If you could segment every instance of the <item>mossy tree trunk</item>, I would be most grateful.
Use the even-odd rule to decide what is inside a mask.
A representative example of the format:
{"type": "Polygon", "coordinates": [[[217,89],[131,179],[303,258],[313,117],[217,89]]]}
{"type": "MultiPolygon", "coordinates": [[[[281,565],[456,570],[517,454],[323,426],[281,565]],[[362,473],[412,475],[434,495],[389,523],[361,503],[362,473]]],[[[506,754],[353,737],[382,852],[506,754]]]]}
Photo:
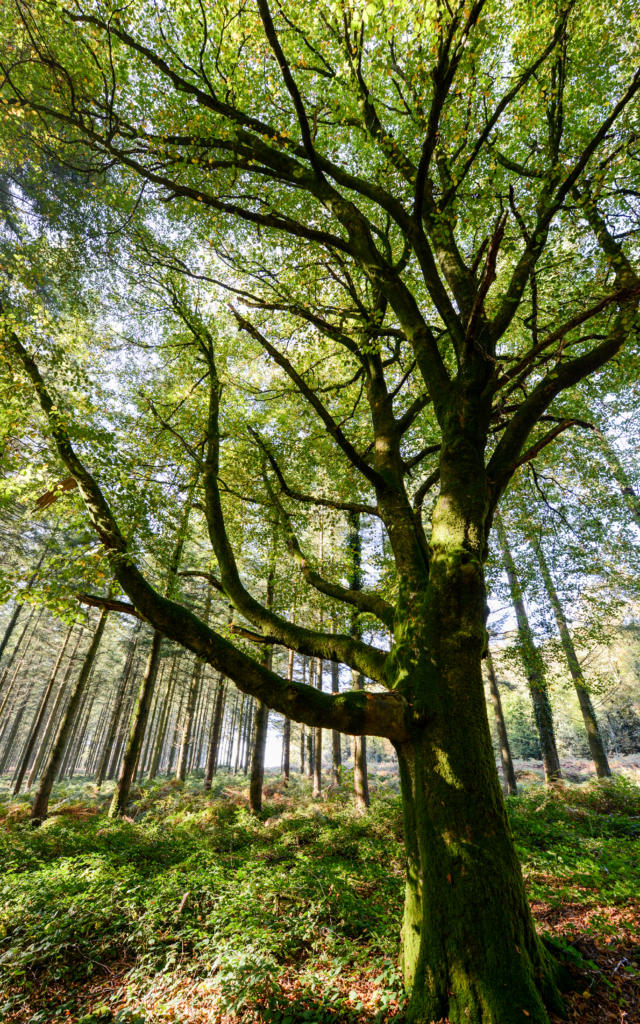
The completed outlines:
{"type": "Polygon", "coordinates": [[[402,936],[402,966],[410,997],[407,1021],[423,1024],[441,1020],[461,1024],[548,1024],[547,1008],[562,1010],[550,963],[535,930],[506,813],[492,749],[481,663],[486,649],[486,596],[483,568],[488,515],[482,467],[474,463],[473,447],[443,451],[441,494],[435,508],[430,546],[431,560],[426,585],[409,585],[401,598],[395,624],[397,686],[411,702],[413,723],[409,740],[395,744],[400,766],[406,848],[406,895],[402,936]]]}

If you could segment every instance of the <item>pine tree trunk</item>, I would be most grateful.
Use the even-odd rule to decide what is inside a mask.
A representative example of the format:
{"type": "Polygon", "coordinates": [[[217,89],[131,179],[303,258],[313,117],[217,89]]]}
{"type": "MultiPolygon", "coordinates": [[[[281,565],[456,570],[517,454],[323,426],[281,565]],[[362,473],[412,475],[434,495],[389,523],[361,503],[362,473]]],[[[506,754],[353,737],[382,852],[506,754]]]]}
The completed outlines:
{"type": "Polygon", "coordinates": [[[155,778],[159,770],[161,759],[166,737],[167,725],[173,699],[177,672],[176,668],[177,660],[177,656],[173,655],[169,672],[169,676],[164,701],[161,706],[160,718],[156,736],[153,747],[153,751],[149,768],[148,778],[151,780],[155,778]]]}
{"type": "MultiPolygon", "coordinates": [[[[322,753],[323,731],[320,727],[314,728],[314,750],[313,773],[313,788],[312,792],[313,798],[317,799],[320,797],[322,789],[322,753]]],[[[318,690],[322,690],[323,663],[321,659],[317,659],[315,667],[316,687],[318,690]]]]}
{"type": "Polygon", "coordinates": [[[511,593],[512,601],[516,614],[521,654],[534,710],[534,716],[540,741],[546,783],[551,784],[561,779],[562,775],[556,743],[552,714],[545,677],[544,667],[540,653],[535,643],[525,608],[522,589],[501,520],[496,513],[495,522],[511,593]]]}
{"type": "Polygon", "coordinates": [[[515,795],[517,791],[517,785],[508,736],[505,722],[497,679],[490,651],[487,648],[486,659],[490,693],[495,719],[501,758],[504,792],[508,795],[515,795]]]}
{"type": "Polygon", "coordinates": [[[175,775],[176,780],[184,783],[186,776],[187,764],[197,698],[202,669],[202,662],[196,658],[188,690],[184,714],[181,740],[175,775]]]}
{"type": "Polygon", "coordinates": [[[130,790],[145,731],[159,663],[162,635],[154,630],[151,646],[130,727],[128,740],[122,761],[115,789],[109,810],[109,817],[117,817],[124,814],[128,803],[130,790]]]}
{"type": "Polygon", "coordinates": [[[99,789],[106,776],[111,756],[126,689],[132,668],[138,641],[138,637],[142,623],[138,621],[135,626],[128,642],[124,665],[122,670],[114,698],[113,708],[108,729],[105,736],[101,759],[97,770],[95,783],[99,789]]]}
{"type": "Polygon", "coordinates": [[[13,782],[13,794],[18,795],[36,743],[55,683],[60,666],[72,634],[75,624],[71,624],[68,630],[42,696],[23,751],[13,782]]]}
{"type": "Polygon", "coordinates": [[[42,775],[32,808],[31,817],[35,825],[46,818],[50,796],[60,765],[64,757],[67,744],[85,688],[91,673],[106,624],[108,611],[104,608],[101,613],[90,645],[85,655],[78,677],[71,693],[45,766],[42,775]]]}
{"type": "Polygon", "coordinates": [[[211,790],[213,777],[216,773],[218,753],[221,733],[221,729],[224,711],[226,685],[223,677],[221,674],[218,679],[218,683],[214,708],[210,739],[203,787],[206,792],[211,790]]]}
{"type": "Polygon", "coordinates": [[[54,702],[44,730],[44,735],[39,745],[37,753],[27,781],[27,789],[31,789],[40,770],[49,752],[59,719],[60,713],[65,701],[68,683],[71,677],[81,639],[81,633],[79,632],[62,680],[58,688],[54,702]]]}
{"type": "Polygon", "coordinates": [[[532,543],[538,562],[549,600],[551,604],[564,652],[577,695],[584,723],[591,755],[598,777],[611,777],[611,772],[595,713],[559,597],[539,539],[532,536],[532,543]]]}
{"type": "MultiPolygon", "coordinates": [[[[285,715],[283,725],[282,759],[281,762],[283,779],[285,784],[289,782],[290,776],[290,761],[291,739],[291,721],[285,715]]],[[[287,679],[290,683],[293,679],[294,663],[294,651],[290,649],[288,657],[287,679]]]]}
{"type": "Polygon", "coordinates": [[[269,708],[261,701],[257,701],[252,748],[249,793],[249,805],[252,812],[257,815],[262,809],[262,794],[264,775],[264,765],[268,726],[269,708]]]}
{"type": "MultiPolygon", "coordinates": [[[[339,788],[341,784],[342,765],[341,748],[341,735],[338,730],[332,729],[332,785],[339,788]]],[[[339,664],[335,661],[331,663],[331,690],[333,694],[339,693],[339,664]]]]}

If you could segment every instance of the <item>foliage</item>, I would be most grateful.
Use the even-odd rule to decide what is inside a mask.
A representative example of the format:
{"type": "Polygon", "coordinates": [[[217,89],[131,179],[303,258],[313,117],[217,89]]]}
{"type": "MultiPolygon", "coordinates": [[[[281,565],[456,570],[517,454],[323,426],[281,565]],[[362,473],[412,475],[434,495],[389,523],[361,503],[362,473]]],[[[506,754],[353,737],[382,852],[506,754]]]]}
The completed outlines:
{"type": "MultiPolygon", "coordinates": [[[[46,989],[62,983],[81,998],[83,981],[125,960],[129,986],[141,996],[158,975],[198,978],[214,986],[216,1005],[239,1020],[290,1021],[361,1021],[364,1009],[361,980],[369,978],[372,1019],[392,1020],[401,997],[394,961],[402,878],[400,799],[386,788],[376,791],[369,817],[355,819],[349,804],[312,804],[302,781],[275,793],[260,822],[246,812],[241,791],[224,777],[214,798],[164,783],[144,788],[139,796],[135,821],[110,821],[89,802],[62,804],[41,830],[33,831],[23,819],[3,819],[0,854],[5,869],[1,885],[1,967],[8,996],[4,1013],[14,1013],[34,995],[46,1006],[46,989]],[[298,975],[293,991],[287,981],[293,967],[298,975]]],[[[536,788],[507,802],[531,897],[553,908],[569,904],[596,910],[584,933],[609,942],[613,937],[606,910],[635,903],[640,885],[640,789],[622,777],[585,786],[568,786],[550,793],[536,788]]],[[[579,954],[567,947],[564,953],[585,967],[579,954]]],[[[103,1019],[93,1006],[92,1022],[103,1019]]]]}

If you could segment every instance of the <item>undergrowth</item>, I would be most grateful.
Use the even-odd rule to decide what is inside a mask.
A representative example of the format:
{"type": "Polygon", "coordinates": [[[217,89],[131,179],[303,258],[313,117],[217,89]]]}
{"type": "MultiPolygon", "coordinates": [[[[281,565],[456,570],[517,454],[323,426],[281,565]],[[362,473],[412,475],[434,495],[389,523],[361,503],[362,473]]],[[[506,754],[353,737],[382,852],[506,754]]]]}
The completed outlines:
{"type": "MultiPolygon", "coordinates": [[[[397,959],[403,886],[403,863],[400,802],[392,786],[378,788],[367,816],[355,816],[347,794],[316,804],[298,779],[287,789],[272,785],[260,821],[249,815],[241,785],[223,776],[210,797],[193,780],[186,789],[167,782],[146,786],[137,793],[130,820],[110,821],[104,814],[104,800],[79,789],[57,795],[52,816],[37,830],[28,825],[26,803],[0,802],[0,1020],[41,1022],[57,1020],[114,1021],[169,1021],[167,993],[188,978],[193,1006],[199,999],[235,1020],[262,1020],[279,1024],[307,1021],[373,1022],[400,1018],[402,1004],[397,959]],[[126,1008],[121,986],[99,1007],[87,992],[91,978],[123,977],[138,1000],[136,1011],[126,1008]],[[138,1011],[153,988],[153,1005],[138,1011]]],[[[606,937],[612,925],[608,910],[628,906],[640,893],[640,789],[620,779],[605,783],[535,792],[509,800],[509,812],[531,897],[548,909],[569,904],[597,911],[586,916],[594,936],[606,937]]]]}

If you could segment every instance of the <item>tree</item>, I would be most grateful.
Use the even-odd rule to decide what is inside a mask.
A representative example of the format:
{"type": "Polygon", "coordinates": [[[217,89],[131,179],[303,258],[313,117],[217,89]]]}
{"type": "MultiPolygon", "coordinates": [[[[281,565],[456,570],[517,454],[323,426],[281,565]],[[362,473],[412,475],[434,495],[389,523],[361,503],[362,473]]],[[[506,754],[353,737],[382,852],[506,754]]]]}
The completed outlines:
{"type": "MultiPolygon", "coordinates": [[[[102,168],[131,208],[146,201],[147,224],[164,208],[174,236],[188,225],[191,259],[167,257],[195,281],[222,276],[236,298],[235,321],[259,359],[268,355],[282,404],[267,436],[272,486],[293,509],[318,505],[382,521],[392,556],[391,576],[361,590],[309,572],[307,583],[379,624],[364,638],[317,629],[266,608],[242,580],[231,490],[225,478],[234,442],[226,427],[242,411],[222,399],[230,326],[218,315],[216,338],[200,317],[191,317],[193,381],[204,375],[208,388],[203,484],[205,516],[220,589],[266,644],[280,644],[308,657],[341,662],[369,681],[368,689],[333,695],[288,680],[248,655],[242,644],[203,622],[185,603],[158,593],[118,520],[117,487],[101,486],[47,363],[46,352],[58,349],[53,322],[39,351],[38,328],[17,316],[18,294],[3,302],[6,371],[21,385],[31,382],[59,460],[74,480],[120,586],[138,612],[157,630],[211,664],[268,706],[311,727],[389,737],[399,754],[408,860],[402,960],[413,1022],[447,1018],[454,1024],[543,1024],[560,1005],[552,968],[533,927],[493,759],[480,666],[486,645],[484,567],[494,512],[514,472],[573,425],[555,401],[615,356],[637,329],[638,279],[609,220],[626,189],[636,185],[627,147],[635,137],[638,38],[631,4],[607,4],[374,3],[270,7],[265,0],[236,9],[184,0],[172,12],[146,1],[123,10],[105,2],[18,1],[2,13],[5,39],[21,27],[2,57],[4,124],[22,144],[81,154],[92,170],[102,168]],[[308,454],[301,467],[286,456],[305,442],[308,454]],[[310,470],[322,458],[327,468],[318,487],[310,470]],[[309,410],[325,429],[323,440],[309,429],[309,410]],[[205,242],[219,252],[218,263],[206,261],[205,242]]],[[[254,455],[245,472],[243,500],[270,503],[254,455]]]]}

